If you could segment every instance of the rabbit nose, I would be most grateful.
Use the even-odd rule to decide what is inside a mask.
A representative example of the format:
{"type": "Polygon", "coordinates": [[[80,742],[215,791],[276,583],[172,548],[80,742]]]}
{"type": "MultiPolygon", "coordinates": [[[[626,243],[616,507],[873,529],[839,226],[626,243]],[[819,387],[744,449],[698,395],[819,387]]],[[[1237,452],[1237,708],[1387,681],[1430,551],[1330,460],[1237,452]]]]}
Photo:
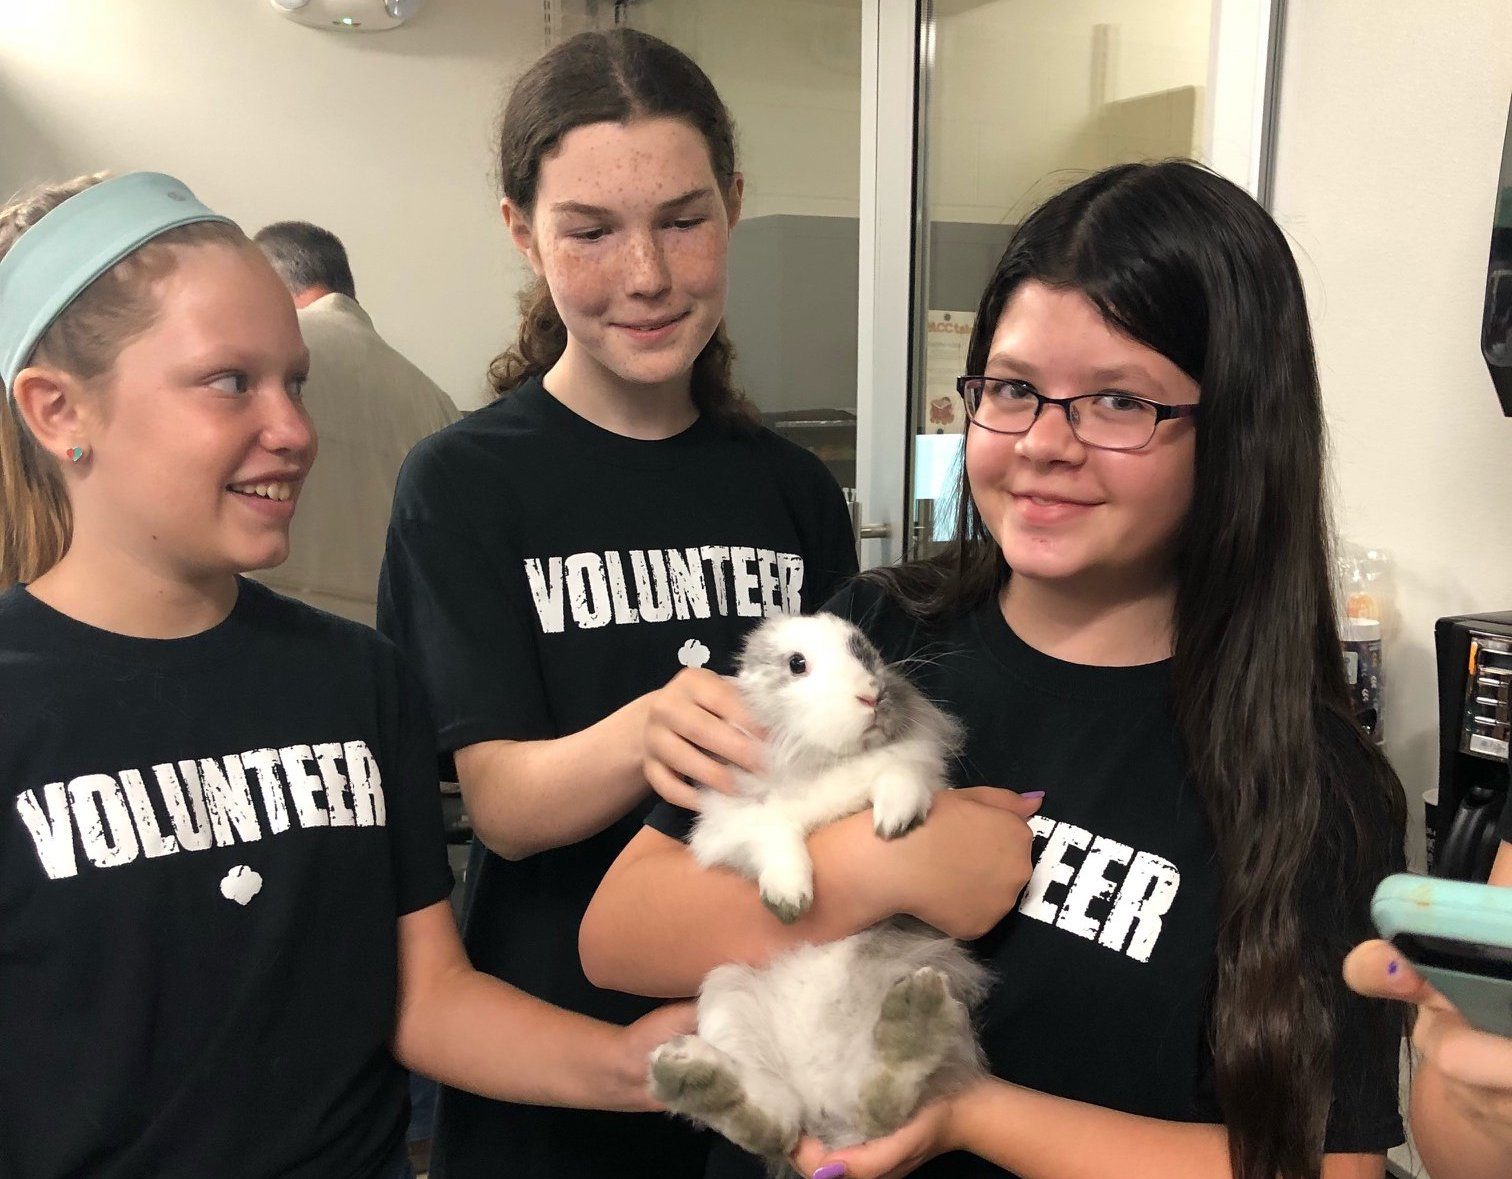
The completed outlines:
{"type": "Polygon", "coordinates": [[[870,709],[875,709],[879,698],[875,695],[857,695],[856,699],[866,707],[870,709]]]}

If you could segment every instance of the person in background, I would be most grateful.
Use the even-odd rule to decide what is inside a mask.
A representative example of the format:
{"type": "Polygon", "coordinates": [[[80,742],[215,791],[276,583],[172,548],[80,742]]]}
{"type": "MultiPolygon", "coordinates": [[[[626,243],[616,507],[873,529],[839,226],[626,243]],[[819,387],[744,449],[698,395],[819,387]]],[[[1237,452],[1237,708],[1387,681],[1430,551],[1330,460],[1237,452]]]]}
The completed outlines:
{"type": "Polygon", "coordinates": [[[389,510],[399,467],[413,444],[458,419],[456,405],[437,385],[379,335],[357,297],[346,250],[334,233],[305,221],[282,221],[264,227],[253,238],[293,296],[303,337],[311,355],[311,372],[305,388],[306,404],[321,439],[321,460],[302,489],[300,511],[291,526],[290,557],[282,566],[257,574],[264,583],[305,602],[370,626],[376,622],[376,593],[389,510]]]}

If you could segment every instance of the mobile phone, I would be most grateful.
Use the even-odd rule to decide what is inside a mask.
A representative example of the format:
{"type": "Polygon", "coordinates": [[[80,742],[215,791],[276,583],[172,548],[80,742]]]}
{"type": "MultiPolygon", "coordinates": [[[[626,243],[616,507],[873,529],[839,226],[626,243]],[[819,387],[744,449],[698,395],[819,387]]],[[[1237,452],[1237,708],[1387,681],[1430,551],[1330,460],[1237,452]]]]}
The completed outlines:
{"type": "Polygon", "coordinates": [[[1395,874],[1383,880],[1374,893],[1370,913],[1382,936],[1390,940],[1415,969],[1453,1004],[1475,1028],[1512,1038],[1512,888],[1463,882],[1409,874],[1395,874]]]}

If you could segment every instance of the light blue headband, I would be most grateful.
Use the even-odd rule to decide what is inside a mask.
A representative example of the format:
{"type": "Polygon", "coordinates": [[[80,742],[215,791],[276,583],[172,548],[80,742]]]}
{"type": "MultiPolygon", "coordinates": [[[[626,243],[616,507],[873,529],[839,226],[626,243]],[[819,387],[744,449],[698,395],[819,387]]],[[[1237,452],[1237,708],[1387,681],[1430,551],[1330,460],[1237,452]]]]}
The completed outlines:
{"type": "Polygon", "coordinates": [[[0,262],[0,379],[10,397],[15,377],[28,362],[40,338],[64,310],[99,276],[149,241],[171,229],[201,221],[235,222],[204,207],[183,183],[162,173],[137,172],[106,180],[69,197],[21,234],[0,262]]]}

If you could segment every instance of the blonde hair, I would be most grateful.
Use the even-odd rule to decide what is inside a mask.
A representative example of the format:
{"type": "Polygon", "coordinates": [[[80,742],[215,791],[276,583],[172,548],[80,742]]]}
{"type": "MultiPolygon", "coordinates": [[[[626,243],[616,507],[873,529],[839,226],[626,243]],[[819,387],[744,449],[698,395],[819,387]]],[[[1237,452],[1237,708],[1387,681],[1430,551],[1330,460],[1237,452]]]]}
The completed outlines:
{"type": "MultiPolygon", "coordinates": [[[[152,325],[158,310],[152,287],[177,266],[173,247],[215,243],[246,246],[247,240],[238,228],[220,221],[186,225],[160,235],[94,280],[47,329],[33,353],[33,360],[56,367],[87,383],[110,373],[123,346],[152,325]]],[[[31,582],[56,564],[67,550],[72,532],[72,513],[57,459],[39,445],[7,390],[0,405],[0,591],[17,582],[31,582]]],[[[0,210],[0,259],[36,222],[64,201],[107,178],[103,172],[45,185],[17,195],[0,210]]]]}

